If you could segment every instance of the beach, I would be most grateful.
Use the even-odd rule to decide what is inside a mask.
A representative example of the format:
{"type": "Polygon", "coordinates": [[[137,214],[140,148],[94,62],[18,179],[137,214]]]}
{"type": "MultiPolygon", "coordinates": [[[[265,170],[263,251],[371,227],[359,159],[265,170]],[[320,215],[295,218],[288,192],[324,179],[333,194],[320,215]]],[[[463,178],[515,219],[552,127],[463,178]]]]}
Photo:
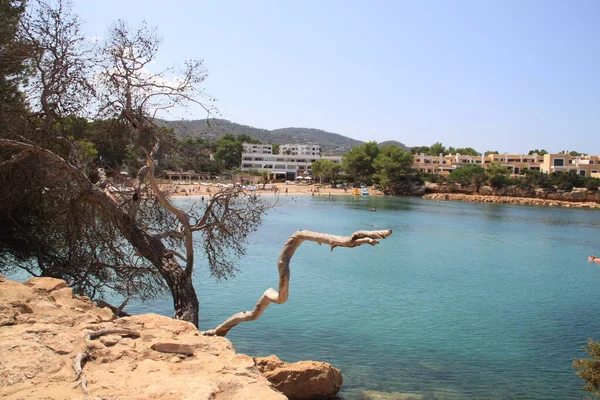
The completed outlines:
{"type": "MultiPolygon", "coordinates": [[[[338,187],[334,188],[329,185],[324,184],[290,183],[273,183],[264,185],[264,190],[262,184],[258,185],[246,186],[245,192],[263,195],[278,195],[282,196],[289,195],[321,196],[346,195],[353,196],[353,188],[346,189],[338,187]]],[[[226,188],[225,184],[203,182],[200,184],[184,184],[180,183],[166,184],[162,184],[161,187],[166,190],[173,196],[179,197],[194,196],[209,196],[226,188]]],[[[377,188],[367,188],[369,195],[384,196],[377,188]]]]}

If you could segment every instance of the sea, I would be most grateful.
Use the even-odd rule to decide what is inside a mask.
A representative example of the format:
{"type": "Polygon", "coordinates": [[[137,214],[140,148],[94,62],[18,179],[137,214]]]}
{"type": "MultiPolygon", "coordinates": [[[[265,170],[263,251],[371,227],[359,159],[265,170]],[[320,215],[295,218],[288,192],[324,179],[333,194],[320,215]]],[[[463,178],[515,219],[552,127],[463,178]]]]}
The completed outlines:
{"type": "MultiPolygon", "coordinates": [[[[584,399],[587,393],[572,366],[573,359],[587,356],[583,349],[589,338],[600,340],[600,265],[587,262],[587,256],[600,253],[600,210],[454,202],[370,196],[328,196],[323,193],[317,197],[280,195],[259,229],[248,237],[247,254],[239,259],[237,276],[219,282],[210,276],[205,256],[198,252],[194,275],[200,303],[200,329],[212,329],[234,313],[251,309],[264,291],[278,285],[277,258],[286,239],[299,229],[345,236],[359,230],[393,229],[393,234],[377,245],[335,249],[304,241],[291,260],[290,298],[284,305],[272,304],[257,321],[239,324],[227,334],[237,351],[254,356],[276,355],[284,361],[325,360],[341,370],[345,380],[339,398],[347,400],[365,399],[365,392],[401,398],[419,394],[424,400],[493,399],[584,399]]],[[[170,298],[143,303],[133,302],[125,310],[131,313],[153,312],[170,316],[174,312],[170,298]]],[[[180,206],[190,206],[197,198],[178,199],[180,206]]]]}

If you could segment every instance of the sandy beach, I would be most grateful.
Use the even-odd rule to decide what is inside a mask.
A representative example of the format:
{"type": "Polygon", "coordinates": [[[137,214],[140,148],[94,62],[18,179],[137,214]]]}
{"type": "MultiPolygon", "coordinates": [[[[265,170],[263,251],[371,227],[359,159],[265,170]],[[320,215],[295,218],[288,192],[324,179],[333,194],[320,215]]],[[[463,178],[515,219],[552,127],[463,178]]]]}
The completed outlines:
{"type": "MultiPolygon", "coordinates": [[[[254,193],[262,195],[274,195],[276,194],[281,196],[292,195],[319,196],[340,195],[353,195],[353,189],[333,188],[329,185],[299,183],[275,183],[273,184],[266,184],[263,190],[263,185],[257,185],[255,190],[246,190],[247,193],[254,193]]],[[[216,184],[204,183],[206,184],[164,184],[160,186],[169,191],[172,196],[182,197],[189,196],[209,196],[223,189],[223,187],[216,184]]],[[[383,194],[376,189],[371,188],[367,188],[369,195],[383,196],[383,194]]]]}

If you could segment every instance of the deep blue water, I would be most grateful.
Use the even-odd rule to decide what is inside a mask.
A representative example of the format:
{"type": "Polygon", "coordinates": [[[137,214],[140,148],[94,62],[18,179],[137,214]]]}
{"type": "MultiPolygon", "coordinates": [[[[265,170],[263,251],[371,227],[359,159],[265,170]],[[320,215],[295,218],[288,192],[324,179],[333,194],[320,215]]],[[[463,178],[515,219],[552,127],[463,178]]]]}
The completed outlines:
{"type": "MultiPolygon", "coordinates": [[[[422,394],[427,399],[583,399],[586,394],[571,365],[574,358],[586,356],[582,349],[588,338],[600,339],[600,267],[587,263],[587,255],[600,252],[600,212],[589,210],[428,201],[420,199],[336,196],[282,198],[278,207],[270,212],[260,230],[251,235],[247,255],[240,260],[237,277],[219,283],[208,276],[205,260],[199,255],[196,278],[201,307],[201,329],[211,329],[235,312],[251,309],[265,289],[278,286],[276,260],[286,237],[299,229],[347,235],[357,230],[394,228],[394,234],[375,247],[337,248],[331,253],[328,247],[305,241],[291,261],[290,299],[283,305],[271,305],[259,320],[237,326],[227,335],[238,351],[252,355],[275,354],[287,362],[308,359],[326,361],[341,369],[345,379],[341,394],[344,399],[357,399],[361,390],[371,390],[422,394]],[[377,212],[368,212],[369,207],[377,207],[377,212]]],[[[154,312],[172,315],[171,300],[165,299],[151,303],[130,305],[128,312],[154,312]]]]}

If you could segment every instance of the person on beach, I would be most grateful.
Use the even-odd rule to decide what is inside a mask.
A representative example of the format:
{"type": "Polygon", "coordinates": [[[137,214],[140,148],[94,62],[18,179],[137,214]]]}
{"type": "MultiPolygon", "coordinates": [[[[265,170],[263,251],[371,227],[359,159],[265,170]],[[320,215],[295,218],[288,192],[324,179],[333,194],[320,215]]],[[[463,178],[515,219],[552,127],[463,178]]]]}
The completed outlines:
{"type": "Polygon", "coordinates": [[[594,255],[592,255],[588,257],[588,261],[590,262],[594,262],[600,264],[600,258],[599,258],[594,255]]]}

